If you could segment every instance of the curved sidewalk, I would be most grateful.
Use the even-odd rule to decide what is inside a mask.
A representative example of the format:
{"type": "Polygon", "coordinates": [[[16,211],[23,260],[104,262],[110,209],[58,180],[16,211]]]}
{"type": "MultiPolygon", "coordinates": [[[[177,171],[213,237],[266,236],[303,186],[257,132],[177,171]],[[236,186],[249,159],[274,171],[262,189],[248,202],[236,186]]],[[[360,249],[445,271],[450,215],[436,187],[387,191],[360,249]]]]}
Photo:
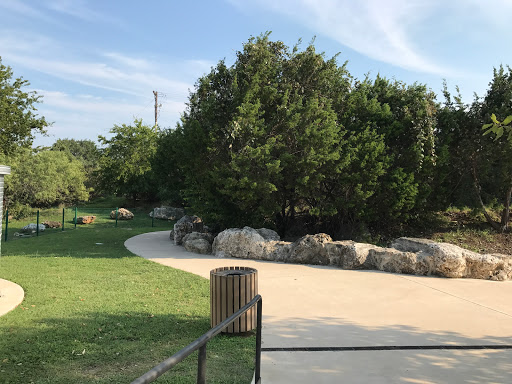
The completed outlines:
{"type": "Polygon", "coordinates": [[[7,280],[0,278],[0,316],[4,315],[14,309],[23,301],[24,295],[24,291],[19,285],[7,280]]]}
{"type": "Polygon", "coordinates": [[[512,282],[497,282],[468,279],[451,279],[402,275],[373,271],[352,271],[320,266],[299,265],[199,255],[188,252],[169,241],[169,230],[135,236],[125,242],[125,246],[132,252],[147,259],[208,278],[210,269],[222,266],[241,265],[258,269],[259,291],[263,298],[263,335],[262,382],[267,383],[447,383],[465,382],[482,383],[509,383],[512,370],[512,282]],[[442,346],[458,346],[455,350],[442,349],[442,346]],[[474,346],[487,346],[492,349],[475,349],[474,346]],[[406,348],[389,350],[399,345],[406,348]]]}

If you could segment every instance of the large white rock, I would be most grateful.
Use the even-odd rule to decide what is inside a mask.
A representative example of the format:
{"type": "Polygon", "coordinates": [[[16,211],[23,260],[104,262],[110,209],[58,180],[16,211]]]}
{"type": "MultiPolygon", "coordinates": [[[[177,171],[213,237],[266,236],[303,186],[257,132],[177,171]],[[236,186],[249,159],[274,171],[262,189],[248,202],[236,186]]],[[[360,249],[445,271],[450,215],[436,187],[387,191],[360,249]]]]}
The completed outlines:
{"type": "Polygon", "coordinates": [[[213,242],[212,249],[213,254],[219,257],[232,257],[252,259],[264,259],[264,254],[266,253],[264,245],[266,241],[255,229],[248,227],[244,227],[243,229],[235,228],[226,229],[217,235],[213,242]]]}
{"type": "Polygon", "coordinates": [[[343,241],[334,241],[325,244],[328,254],[330,262],[330,265],[338,266],[344,269],[374,269],[373,260],[369,255],[370,250],[377,249],[382,249],[379,247],[371,244],[359,243],[349,240],[343,241]]]}
{"type": "Polygon", "coordinates": [[[374,269],[389,272],[422,275],[437,275],[447,277],[463,277],[498,280],[512,280],[512,256],[494,254],[490,255],[481,255],[447,243],[439,243],[425,239],[403,238],[397,239],[390,248],[384,248],[369,244],[358,243],[351,241],[333,241],[327,234],[307,235],[293,243],[273,240],[273,236],[262,237],[261,230],[246,227],[242,229],[234,228],[223,231],[213,240],[213,252],[216,256],[278,261],[282,262],[338,266],[345,269],[374,269]]]}
{"type": "Polygon", "coordinates": [[[312,235],[307,235],[294,242],[291,246],[287,259],[282,261],[293,263],[303,264],[326,265],[330,265],[330,260],[326,244],[331,243],[332,239],[329,235],[322,233],[312,235]]]}
{"type": "MultiPolygon", "coordinates": [[[[21,234],[22,233],[36,233],[37,231],[38,225],[35,223],[31,223],[20,229],[21,234]]],[[[41,224],[39,224],[39,231],[41,232],[45,230],[46,229],[45,225],[41,224]]]]}

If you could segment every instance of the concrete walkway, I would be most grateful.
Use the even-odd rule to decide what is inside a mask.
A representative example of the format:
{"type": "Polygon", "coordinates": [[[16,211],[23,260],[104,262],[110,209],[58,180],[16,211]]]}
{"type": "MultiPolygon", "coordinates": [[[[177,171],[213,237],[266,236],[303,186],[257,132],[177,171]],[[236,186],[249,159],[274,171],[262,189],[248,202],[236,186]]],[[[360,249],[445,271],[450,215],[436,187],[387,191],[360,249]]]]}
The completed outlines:
{"type": "Polygon", "coordinates": [[[124,243],[131,252],[147,259],[208,278],[210,269],[222,266],[248,266],[258,269],[259,291],[263,298],[263,332],[262,383],[277,383],[512,383],[512,282],[496,282],[468,279],[451,279],[393,274],[373,271],[351,271],[319,266],[288,264],[199,255],[187,252],[182,247],[174,246],[169,239],[169,230],[135,236],[124,243]],[[446,350],[435,346],[456,346],[462,349],[446,350]],[[487,346],[492,349],[475,349],[474,346],[487,346]],[[407,347],[402,349],[388,350],[393,346],[407,347]],[[345,347],[364,347],[347,351],[345,347]],[[306,347],[319,349],[305,352],[306,347]]]}
{"type": "Polygon", "coordinates": [[[9,312],[15,308],[23,301],[24,295],[24,290],[18,285],[14,283],[4,279],[0,279],[0,316],[1,316],[9,312]]]}

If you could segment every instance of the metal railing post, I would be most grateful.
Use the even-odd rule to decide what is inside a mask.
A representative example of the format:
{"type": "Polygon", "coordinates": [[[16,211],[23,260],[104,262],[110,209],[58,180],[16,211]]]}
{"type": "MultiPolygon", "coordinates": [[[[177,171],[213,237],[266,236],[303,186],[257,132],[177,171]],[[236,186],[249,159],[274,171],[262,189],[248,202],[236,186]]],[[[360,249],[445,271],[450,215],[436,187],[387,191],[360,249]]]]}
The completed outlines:
{"type": "Polygon", "coordinates": [[[152,227],[154,227],[154,212],[153,210],[152,221],[152,227]]]}
{"type": "Polygon", "coordinates": [[[6,213],[6,221],[5,230],[4,241],[7,242],[8,238],[8,229],[9,215],[9,211],[7,208],[6,213]]]}
{"type": "Polygon", "coordinates": [[[198,357],[198,363],[197,380],[197,384],[206,384],[206,347],[207,343],[204,344],[204,345],[199,348],[198,357]]]}
{"type": "Polygon", "coordinates": [[[77,208],[75,205],[75,210],[74,225],[75,230],[77,226],[77,208]]]}
{"type": "Polygon", "coordinates": [[[36,217],[36,236],[39,236],[39,224],[40,212],[41,211],[37,210],[36,217]]]}
{"type": "Polygon", "coordinates": [[[115,222],[115,227],[119,226],[118,225],[118,207],[116,207],[115,222]]]}
{"type": "Polygon", "coordinates": [[[63,208],[62,213],[62,231],[64,231],[64,227],[65,213],[65,208],[63,208]]]}
{"type": "Polygon", "coordinates": [[[179,363],[195,351],[199,349],[198,362],[198,370],[197,383],[205,384],[205,379],[206,365],[206,345],[209,341],[223,330],[234,321],[238,319],[256,305],[257,307],[257,322],[258,327],[257,334],[255,378],[257,384],[261,383],[260,371],[261,359],[262,301],[261,295],[256,295],[251,301],[217,325],[208,331],[200,337],[188,345],[141,376],[134,380],[131,384],[146,384],[152,382],[179,363]]]}
{"type": "Polygon", "coordinates": [[[257,304],[257,322],[256,345],[255,368],[255,384],[259,384],[261,380],[261,353],[262,331],[262,299],[261,297],[257,304]]]}

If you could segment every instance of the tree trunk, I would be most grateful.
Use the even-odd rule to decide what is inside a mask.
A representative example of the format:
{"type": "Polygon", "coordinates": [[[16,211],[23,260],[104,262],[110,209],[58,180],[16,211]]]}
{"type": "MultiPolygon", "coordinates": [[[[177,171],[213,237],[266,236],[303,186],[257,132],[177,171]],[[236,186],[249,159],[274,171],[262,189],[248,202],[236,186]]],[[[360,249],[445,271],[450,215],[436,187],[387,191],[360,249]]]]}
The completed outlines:
{"type": "Polygon", "coordinates": [[[512,182],[511,182],[505,198],[505,206],[502,213],[501,224],[501,232],[505,232],[509,229],[508,225],[510,217],[510,205],[512,193],[512,182]]]}
{"type": "Polygon", "coordinates": [[[487,221],[495,230],[499,232],[503,232],[502,227],[499,223],[495,222],[490,216],[487,211],[481,197],[481,187],[480,187],[477,175],[476,168],[476,162],[473,158],[472,163],[472,167],[473,185],[483,213],[487,221]]]}

